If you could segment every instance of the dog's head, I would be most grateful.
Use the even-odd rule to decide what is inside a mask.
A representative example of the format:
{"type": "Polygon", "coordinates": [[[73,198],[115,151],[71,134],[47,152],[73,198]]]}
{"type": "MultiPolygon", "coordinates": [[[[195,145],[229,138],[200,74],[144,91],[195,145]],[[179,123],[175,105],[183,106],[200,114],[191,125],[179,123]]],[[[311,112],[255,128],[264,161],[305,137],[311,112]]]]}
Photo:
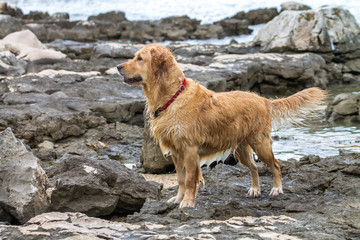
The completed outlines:
{"type": "Polygon", "coordinates": [[[151,44],[146,46],[140,50],[136,53],[134,58],[126,63],[120,64],[117,67],[119,74],[124,77],[124,81],[128,84],[139,85],[143,85],[152,84],[156,81],[165,76],[168,72],[168,68],[174,63],[174,59],[169,49],[163,46],[156,44],[151,44]]]}

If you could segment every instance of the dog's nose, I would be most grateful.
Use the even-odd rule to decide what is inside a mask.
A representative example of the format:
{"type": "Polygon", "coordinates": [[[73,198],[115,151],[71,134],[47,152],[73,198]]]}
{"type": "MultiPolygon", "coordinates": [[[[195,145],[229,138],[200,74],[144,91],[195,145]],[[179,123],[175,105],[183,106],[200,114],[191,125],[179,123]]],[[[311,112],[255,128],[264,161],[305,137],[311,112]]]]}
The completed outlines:
{"type": "Polygon", "coordinates": [[[119,72],[123,69],[123,68],[122,64],[118,64],[120,65],[117,65],[117,68],[119,72]]]}

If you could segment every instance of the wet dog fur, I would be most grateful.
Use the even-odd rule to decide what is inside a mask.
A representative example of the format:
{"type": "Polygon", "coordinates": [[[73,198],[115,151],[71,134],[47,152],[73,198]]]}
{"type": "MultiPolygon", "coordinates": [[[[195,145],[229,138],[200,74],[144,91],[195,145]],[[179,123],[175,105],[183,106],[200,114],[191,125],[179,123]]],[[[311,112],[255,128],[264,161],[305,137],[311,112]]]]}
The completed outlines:
{"type": "Polygon", "coordinates": [[[253,93],[241,91],[220,92],[216,93],[187,78],[185,89],[166,110],[162,111],[158,117],[154,117],[153,113],[168,102],[181,86],[185,77],[170,50],[163,46],[155,44],[150,44],[138,51],[133,59],[118,66],[119,73],[123,76],[126,83],[134,85],[142,85],[147,102],[147,113],[150,117],[150,131],[158,143],[164,155],[170,154],[176,168],[178,183],[178,194],[168,201],[180,204],[180,208],[193,207],[200,182],[203,181],[201,170],[202,164],[225,159],[232,153],[243,164],[249,168],[251,176],[251,186],[247,193],[253,197],[259,197],[261,192],[257,167],[250,155],[251,148],[261,160],[269,166],[273,175],[273,187],[269,196],[276,196],[283,193],[281,172],[279,162],[273,154],[270,134],[273,124],[285,122],[292,123],[297,119],[305,116],[320,104],[326,96],[326,91],[316,88],[306,89],[286,98],[270,100],[253,93]]]}

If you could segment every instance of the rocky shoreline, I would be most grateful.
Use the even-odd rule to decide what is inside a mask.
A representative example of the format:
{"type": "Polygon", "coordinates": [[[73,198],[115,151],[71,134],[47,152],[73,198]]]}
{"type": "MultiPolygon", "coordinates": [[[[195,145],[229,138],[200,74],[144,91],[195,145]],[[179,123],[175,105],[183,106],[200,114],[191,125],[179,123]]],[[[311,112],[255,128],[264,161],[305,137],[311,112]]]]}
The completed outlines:
{"type": "Polygon", "coordinates": [[[128,216],[125,223],[90,217],[80,213],[61,212],[51,212],[42,214],[35,217],[22,226],[12,226],[0,225],[0,233],[4,239],[62,239],[68,237],[73,240],[79,235],[93,239],[100,239],[104,238],[117,239],[182,239],[189,237],[196,239],[225,239],[244,238],[267,239],[357,239],[360,233],[359,217],[360,213],[359,191],[357,186],[360,174],[360,154],[343,154],[322,159],[316,156],[305,157],[299,161],[289,161],[281,162],[283,174],[285,194],[274,199],[267,196],[271,188],[272,177],[266,166],[259,164],[259,170],[263,192],[262,197],[254,199],[247,195],[247,189],[250,184],[250,179],[248,170],[239,164],[233,166],[221,164],[209,170],[203,169],[206,186],[200,189],[195,208],[179,210],[175,205],[166,203],[167,199],[176,193],[176,187],[163,190],[159,200],[147,200],[139,212],[128,216]]]}
{"type": "MultiPolygon", "coordinates": [[[[268,171],[261,163],[259,169],[264,193],[260,198],[252,199],[246,195],[250,177],[246,169],[239,165],[220,164],[211,169],[203,169],[206,185],[200,192],[194,209],[180,210],[165,201],[176,192],[176,187],[163,189],[160,184],[146,180],[135,171],[123,167],[137,164],[137,170],[149,173],[171,172],[173,168],[171,159],[164,159],[148,133],[144,119],[145,99],[141,88],[126,86],[118,75],[114,66],[129,59],[147,42],[157,41],[214,38],[249,33],[248,25],[268,22],[250,44],[233,43],[226,45],[194,45],[174,42],[168,45],[187,77],[195,79],[213,91],[250,90],[268,96],[287,95],[302,89],[315,86],[325,89],[335,84],[360,83],[360,29],[354,18],[347,10],[339,8],[324,8],[316,12],[300,5],[284,4],[280,13],[273,9],[240,12],[232,17],[213,24],[202,25],[196,20],[185,17],[174,17],[153,21],[128,21],[122,12],[113,12],[90,17],[88,21],[70,21],[65,13],[50,15],[38,11],[23,16],[22,10],[0,3],[0,146],[0,234],[3,239],[74,239],[80,235],[92,239],[108,238],[151,239],[231,239],[235,237],[262,239],[280,238],[297,239],[357,239],[360,234],[360,194],[358,190],[360,155],[341,152],[339,156],[324,158],[309,156],[298,161],[290,160],[281,163],[284,180],[284,195],[273,199],[266,196],[272,179],[268,171]],[[102,40],[131,40],[133,43],[106,42],[102,40]],[[119,216],[127,222],[114,222],[119,216]]],[[[328,107],[326,115],[329,122],[360,122],[360,102],[358,93],[344,93],[335,97],[328,107]]]]}

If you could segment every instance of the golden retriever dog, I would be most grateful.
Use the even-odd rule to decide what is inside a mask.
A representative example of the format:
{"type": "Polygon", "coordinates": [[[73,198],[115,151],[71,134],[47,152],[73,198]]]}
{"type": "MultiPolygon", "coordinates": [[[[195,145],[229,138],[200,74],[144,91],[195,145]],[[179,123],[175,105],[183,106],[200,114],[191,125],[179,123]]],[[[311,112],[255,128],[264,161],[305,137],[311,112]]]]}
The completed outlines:
{"type": "Polygon", "coordinates": [[[247,193],[253,197],[257,197],[261,194],[257,165],[250,156],[249,151],[253,150],[261,160],[269,166],[273,175],[273,187],[269,196],[276,196],[283,193],[281,172],[279,162],[273,155],[271,134],[272,124],[294,119],[294,117],[302,117],[318,106],[326,96],[326,92],[318,88],[310,88],[283,99],[270,100],[253,93],[243,91],[215,92],[208,89],[193,80],[186,78],[169,49],[163,46],[155,44],[150,44],[138,51],[133,59],[117,66],[119,72],[124,78],[125,83],[133,85],[141,85],[147,101],[147,112],[150,120],[150,131],[158,143],[164,155],[170,154],[176,168],[178,183],[178,194],[168,201],[180,204],[179,208],[194,207],[199,184],[203,180],[201,170],[202,164],[226,158],[232,153],[243,164],[249,168],[251,175],[251,186],[247,193]]]}

